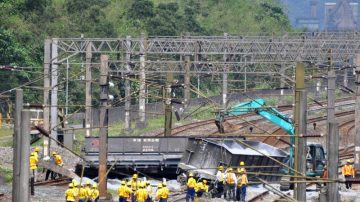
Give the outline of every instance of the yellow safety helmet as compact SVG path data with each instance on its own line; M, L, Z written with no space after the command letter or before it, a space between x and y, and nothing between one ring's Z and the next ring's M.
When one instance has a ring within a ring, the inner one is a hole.
M57 153L54 151L53 150L52 155L56 155Z
M124 181L125 180L121 181L121 185L125 185L127 183Z
M240 166L244 166L245 164L242 160L240 163Z
M131 186L131 182L129 182L125 185L130 186Z
M349 159L345 162L350 163L351 163L351 159L350 161Z
M159 183L157 186L158 188L162 188L162 183Z
M95 182L92 186L93 188L97 188L97 184Z
M136 179L138 176L137 174L134 174L132 178Z
M203 182L204 183L206 184L207 182L208 181L204 179Z
M229 169L228 167L228 171L232 171L234 170L230 167Z
M150 185L150 182L148 181L146 181L146 185Z
M142 182L141 184L144 189L146 186L146 182Z
M91 185L91 183L88 179L86 182L86 185Z
M162 183L163 187L166 187L167 185L167 183L165 181Z
M72 179L72 183L75 184L77 184L77 180L76 179Z
M30 156L34 156L35 155L33 151L32 153L31 151Z
M189 173L189 177L193 177L193 173Z
M244 173L245 171L244 167L243 169L242 167L240 170L240 173Z
M73 183L69 183L68 187L72 188L73 187Z
M218 170L223 171L224 169L224 167L223 166L219 166L218 169Z
M35 152L39 152L40 150L40 148L39 147L35 147Z

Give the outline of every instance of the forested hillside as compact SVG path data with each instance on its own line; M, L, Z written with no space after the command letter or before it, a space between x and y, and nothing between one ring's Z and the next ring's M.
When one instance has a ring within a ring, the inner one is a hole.
M38 67L19 71L10 71L0 70L0 92L4 91L40 76L41 72L44 39L55 37L78 37L82 34L86 37L119 37L128 35L137 36L143 32L150 36L158 35L163 36L181 35L186 32L196 35L221 35L225 32L232 34L244 32L276 32L289 31L290 27L288 20L281 7L276 0L2 0L0 4L0 65L15 65L25 67ZM41 101L41 97L29 97L27 99ZM38 86L42 85L40 79Z

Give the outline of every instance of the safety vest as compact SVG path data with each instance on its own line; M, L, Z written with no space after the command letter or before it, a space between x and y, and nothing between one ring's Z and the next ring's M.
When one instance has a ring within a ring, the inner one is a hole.
M137 191L140 185L140 182L138 180L134 181L135 180L131 180L131 184L132 190L136 191L136 189Z
M97 189L93 189L90 191L92 191L91 195L91 199L95 200L95 199L99 197L99 191Z
M170 192L168 188L167 187L163 187L160 195L160 198L165 199L167 199L169 195L169 191Z
M139 202L145 202L146 199L147 201L148 194L147 190L142 188L143 189L138 189L135 193L136 201Z
M156 200L159 200L160 199L162 194L163 188L158 188L156 192Z
M124 198L125 197L126 198L130 198L130 197L132 193L132 191L130 187L126 187L125 192Z
M37 163L38 161L36 157L34 156L30 156L29 163L30 163L29 166L30 164L30 169L33 170L37 169Z
M63 162L61 156L59 155L55 155L55 164L61 166L62 166Z
M342 169L342 174L345 175L350 175L355 176L355 171L352 165L344 165Z
M86 192L86 196L87 198L91 198L92 191L90 187L91 186L86 186L85 188Z
M120 187L119 185L118 191L118 195L121 197L125 197L127 189L126 191L126 189L127 187L122 185Z
M85 189L86 188L80 188L79 193L79 199L85 199L87 195L87 193Z
M34 153L34 157L38 160L38 152L32 152Z
M191 177L190 179L189 177L187 184L188 188L195 188L196 184L196 183L195 179Z
M73 193L74 197L80 196L79 195L79 188L75 187L73 187Z
M235 184L234 178L233 177L233 173L227 173L226 176L226 180L227 184Z
M243 185L247 185L248 184L248 180L246 174L243 174L239 176L237 180L238 182L238 186L241 187Z
M74 201L75 202L75 198L73 190L73 188L70 188L66 190L65 193L66 197L66 201Z

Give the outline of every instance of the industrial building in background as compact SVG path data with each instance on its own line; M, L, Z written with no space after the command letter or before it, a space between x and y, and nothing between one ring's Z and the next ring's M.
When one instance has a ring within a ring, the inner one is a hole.
M304 1L282 0L284 6L289 18L291 25L296 28L302 28L308 31L337 31L358 30L359 28L359 0L314 0Z

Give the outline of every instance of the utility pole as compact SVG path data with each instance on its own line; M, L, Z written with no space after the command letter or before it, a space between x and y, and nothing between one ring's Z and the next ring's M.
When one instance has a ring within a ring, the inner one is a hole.
M356 68L355 73L356 71L356 83L355 81L356 87L356 93L355 104L356 102L355 111L355 157L354 166L355 170L359 171L360 169L360 54L358 54L360 53L356 54L355 62Z
M294 164L294 168L300 173L305 175L306 167L305 157L306 155L305 151L306 147L306 139L300 136L306 135L306 128L307 124L306 119L307 112L306 114L307 101L306 103L307 97L305 87L305 74L304 67L303 63L298 62L296 65L296 69L295 100L295 111L294 115L295 121L295 146L294 157L295 155ZM295 198L297 201L306 202L306 183L297 183L293 185L295 186L294 193ZM295 177L300 176L296 171L294 180L299 179Z
M105 199L107 195L107 178L106 174L107 170L107 154L108 132L108 103L109 91L108 68L108 55L101 55L100 73L100 77L99 82L101 90L100 95L100 121L99 128L100 126L99 139L99 177L98 175L99 185L100 199Z
M57 139L57 127L58 109L57 104L58 106L58 78L59 74L57 61L58 55L58 43L57 39L52 41L51 58L51 100L50 115L51 113L50 120L50 129L51 137L55 139Z
M50 101L49 97L50 93L50 70L51 50L51 41L50 39L46 39L44 45L44 84L43 101L43 105L45 106L43 110L44 128L46 130L50 132L50 109L48 106L50 105ZM44 156L49 156L49 138L45 137L43 137L43 152Z
M20 194L20 187L19 178L20 174L21 156L21 146L22 148L21 139L21 112L23 108L23 90L21 89L16 89L15 111L14 123L14 127L13 148L13 178L12 191L12 201L15 202L19 201L18 197Z
M166 85L164 89L164 93L165 111L165 125L164 136L171 136L172 120L172 114L171 95L171 86L173 82L173 74L170 70L168 73L167 71L166 84Z
M329 132L329 139L328 162L327 160L328 167L327 172L328 170L328 178L334 180L334 182L330 183L328 183L327 188L328 186L327 195L327 201L330 202L336 202L340 201L339 192L338 181L337 183L338 177L338 161L339 161L338 157L339 151L338 153L339 143L339 134L338 123L333 122L329 122L328 124Z
M130 80L125 76L124 75L125 79L125 84L124 82L125 88L125 126L124 133L127 135L129 135L131 131L130 107L131 105L131 91ZM130 71L131 52L127 51L126 54L126 66L128 71ZM129 50L131 46L131 36L127 36L126 39L126 45L128 46L127 50Z
M185 58L185 73L184 82L185 86L184 93L185 108L187 108L190 100L190 67L190 57L189 53L186 53ZM186 33L186 35L185 39L188 39L190 35L189 33Z
M227 94L228 84L227 80L228 76L227 71L228 71L228 67L225 63L224 68L223 79L222 96L222 105L224 110L226 110L227 100ZM224 52L223 58L224 62L226 62L228 61L228 57L226 53L227 52L225 48L225 54ZM227 39L228 34L226 33L224 33L224 38Z
M92 102L92 71L91 66L92 56L92 52L91 48L92 44L90 41L87 45L86 50L86 56L85 63L86 61L85 68L85 83L86 81L85 90L85 123L86 133L86 137L90 137L92 133L92 130L90 129L92 124L92 106L91 108Z
M30 171L29 167L30 145L30 111L26 110L22 110L21 113L21 153L19 169L20 171L19 182L20 188L19 192L19 196L17 197L18 201L24 202L28 202L30 197L29 194L29 171Z
M146 55L146 43L145 34L143 33L141 34L140 51L140 76L139 103L139 121L137 125L141 129L146 127L146 116L145 111L146 93L146 85L145 81L146 81L145 69L146 63L145 65Z

